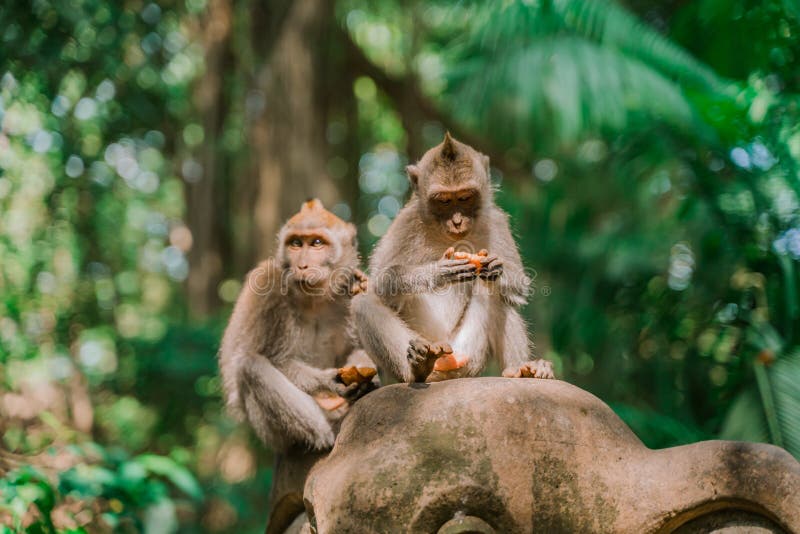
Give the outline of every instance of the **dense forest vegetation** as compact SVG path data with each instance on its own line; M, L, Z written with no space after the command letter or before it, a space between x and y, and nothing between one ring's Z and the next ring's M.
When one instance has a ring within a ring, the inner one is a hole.
M508 211L536 290L527 311L538 355L554 360L558 375L607 401L650 447L663 447L716 437L773 442L800 456L800 7L791 0L606 1L548 0L372 0L187 0L183 1L11 0L0 6L0 512L0 530L41 532L128 531L262 531L273 459L246 427L236 425L223 413L215 356L223 326L247 268L270 253L278 226L308 196L318 196L339 215L357 223L365 257L408 196L404 167L449 132L490 155L500 204Z

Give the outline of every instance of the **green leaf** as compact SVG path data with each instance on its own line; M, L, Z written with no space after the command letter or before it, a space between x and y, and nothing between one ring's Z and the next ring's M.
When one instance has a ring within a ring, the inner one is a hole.
M202 500L203 496L202 490L193 475L187 469L168 457L150 454L144 454L137 457L133 460L139 463L146 469L155 474L163 476L166 478L179 489L195 500Z
M757 390L751 387L739 394L734 401L727 413L720 431L720 438L730 440L736 440L756 442L769 442L769 434L763 410Z
M795 348L794 350L779 358L772 366L769 371L777 415L784 447L797 458L800 459L800 348Z

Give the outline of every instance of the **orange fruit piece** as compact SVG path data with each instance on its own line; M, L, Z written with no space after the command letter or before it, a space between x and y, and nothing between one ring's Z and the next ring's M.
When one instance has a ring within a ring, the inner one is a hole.
M466 355L455 353L448 353L438 358L434 364L434 371L452 371L461 368L467 363L468 359Z
M449 254L453 259L466 259L475 266L479 273L482 267L482 262L485 257L488 256L488 250L482 249L476 254L468 253L470 252L454 251ZM449 248L447 252L450 252Z
M334 411L346 403L346 399L332 392L320 392L313 395L314 399L320 407L327 411Z
M373 377L377 374L377 369L366 367L346 366L348 367L343 367L338 370L338 379L344 384L348 386L354 383L358 383L359 384L371 381Z

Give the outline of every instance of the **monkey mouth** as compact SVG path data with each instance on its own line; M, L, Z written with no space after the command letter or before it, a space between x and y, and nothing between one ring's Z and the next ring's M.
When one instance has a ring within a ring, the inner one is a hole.
M295 283L303 287L313 288L317 288L325 284L326 276L320 272L295 272L292 277Z
M462 238L469 233L470 229L468 226L456 229L451 225L447 225L446 230L448 235L454 238Z

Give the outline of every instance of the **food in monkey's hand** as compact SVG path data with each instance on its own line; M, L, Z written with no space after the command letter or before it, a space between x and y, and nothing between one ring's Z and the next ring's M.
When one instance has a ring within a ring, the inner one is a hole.
M483 264L488 256L488 252L486 249L482 249L475 254L469 253L470 252L456 251L452 246L446 250L444 257L447 259L466 259L475 266L477 272L481 271Z
M337 376L338 380L346 386L349 386L355 383L358 384L369 382L374 378L377 373L376 369L369 367L363 367L350 366L339 368Z
M346 399L343 397L329 391L320 391L312 396L320 407L327 411L335 411L346 403Z

